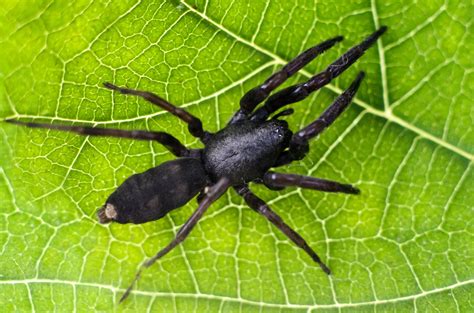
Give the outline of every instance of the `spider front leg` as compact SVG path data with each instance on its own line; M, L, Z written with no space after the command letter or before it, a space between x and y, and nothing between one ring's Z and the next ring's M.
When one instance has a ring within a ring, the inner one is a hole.
M188 129L191 134L196 137L202 140L200 141L206 142L210 135L211 134L204 130L203 129L201 120L184 110L175 106L153 93L146 91L125 88L119 87L108 82L104 83L104 85L107 88L112 90L117 91L123 94L128 94L138 96L143 98L151 103L156 105L169 112L182 120L188 124Z
M299 247L305 251L322 269L328 276L331 272L329 268L322 262L320 258L301 236L283 221L280 216L270 209L270 207L261 199L251 192L247 186L242 186L240 187L235 187L235 189L239 195L241 195L249 206L254 210L264 216L273 224L279 229L291 240Z
M150 259L144 262L136 274L134 279L121 298L119 302L123 302L129 295L134 285L139 279L144 268L147 268L154 264L156 261L164 256L185 240L194 227L212 203L216 201L227 189L230 185L229 179L225 178L221 178L216 184L210 187L197 208L191 216L179 230L176 235L176 236L169 244Z
M264 83L248 91L240 100L240 110L235 113L230 122L233 123L242 119L252 112L257 105L267 98L272 91L283 83L289 78L319 55L343 39L342 35L334 38L330 39L308 49L300 54L286 65L279 71L270 76Z
M282 153L274 166L276 167L290 163L295 160L301 160L309 152L309 140L317 136L325 129L333 123L348 106L351 102L360 85L361 82L365 75L364 72L360 72L349 88L336 98L332 105L323 112L319 118L293 135L290 141L289 150Z
M364 54L366 50L370 48L383 33L387 30L387 26L383 26L371 35L370 35L363 41L349 50L338 59L330 65L323 71L317 74L304 83L294 85L280 91L269 97L265 104L253 113L251 119L257 121L264 121L274 112L286 105L303 100L313 92L321 88L326 85L346 70Z
M189 150L177 139L168 133L162 132L145 131L137 130L130 131L126 130L115 129L94 127L61 125L41 123L26 122L10 119L5 120L5 122L26 126L32 128L43 128L76 133L78 134L92 136L115 137L142 140L153 140L158 142L164 146L177 157L191 157L196 156L196 150Z

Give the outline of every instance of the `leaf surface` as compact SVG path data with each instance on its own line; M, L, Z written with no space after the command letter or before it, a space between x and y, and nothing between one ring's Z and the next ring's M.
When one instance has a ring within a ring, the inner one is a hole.
M167 131L192 148L201 147L180 121L142 100L112 93L100 86L106 81L154 92L200 117L208 131L221 130L237 108L241 96L306 48L340 34L346 39L297 74L285 86L307 79L381 25L389 25L389 31L361 60L327 87L302 102L292 105L296 113L287 119L295 132L315 119L354 78L359 69L368 73L354 103L332 127L313 142L308 157L280 170L356 184L363 192L359 197L292 189L276 192L252 186L320 255L334 272L329 278L303 253L231 191L214 204L187 240L146 272L132 296L121 307L116 304L140 264L168 243L196 206L195 200L159 221L142 225L98 225L94 212L125 178L173 158L159 144L121 139L83 137L72 134L0 124L0 237L1 249L0 306L8 310L65 311L117 310L188 311L333 311L470 311L473 305L474 176L473 171L474 138L473 75L472 4L467 1L422 1L412 5L393 1L361 1L342 4L338 1L181 1L120 2L76 1L67 4L57 1L5 2L0 5L0 117L40 122Z

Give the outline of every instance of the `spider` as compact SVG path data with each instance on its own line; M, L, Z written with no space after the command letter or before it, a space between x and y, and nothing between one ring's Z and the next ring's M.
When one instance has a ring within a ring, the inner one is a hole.
M351 102L365 74L360 72L350 86L313 122L295 133L290 130L287 122L278 118L294 113L293 109L278 110L288 105L302 100L315 91L321 88L343 72L362 56L387 29L384 25L348 51L321 72L311 77L308 81L285 88L271 95L274 90L316 57L342 40L342 36L329 39L301 53L260 85L247 92L240 100L240 107L223 130L213 133L205 131L200 120L191 114L150 92L119 87L110 83L103 83L106 88L125 94L141 97L169 112L188 124L188 131L205 145L203 149L188 149L169 133L137 130L131 131L95 127L73 126L26 122L10 119L6 122L37 128L45 128L73 132L83 135L118 137L142 140L154 140L163 145L178 158L161 164L142 173L133 175L124 181L108 198L97 214L100 223L114 222L139 224L160 219L169 212L184 205L197 195L198 207L177 233L174 239L154 256L142 264L130 285L121 298L121 302L128 296L142 272L168 253L185 239L212 203L220 197L231 187L243 198L250 208L264 216L316 262L326 274L330 275L330 270L306 241L261 199L250 190L248 184L252 182L262 184L273 190L280 190L292 186L328 192L337 192L349 194L359 194L359 190L351 185L318 178L270 171L273 167L279 167L304 158L309 151L309 140L315 137L334 122ZM257 108L265 100L264 104Z

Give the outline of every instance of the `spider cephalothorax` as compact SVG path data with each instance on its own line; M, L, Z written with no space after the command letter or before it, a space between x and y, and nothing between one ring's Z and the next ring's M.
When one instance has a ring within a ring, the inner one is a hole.
M293 133L286 122L278 118L294 113L291 108L275 113L287 105L301 100L327 84L349 67L386 31L386 27L382 27L355 46L321 72L311 77L308 81L285 88L270 96L271 92L317 56L340 41L342 37L330 39L303 52L263 83L245 94L241 99L240 107L225 128L216 133L210 133L204 130L199 119L150 92L119 87L109 83L104 84L107 88L125 94L139 96L164 109L187 123L190 133L202 141L204 149L188 149L170 134L163 132L141 131L128 131L115 129L20 122L11 118L5 121L31 127L44 128L75 132L83 135L119 137L142 140L155 140L172 152L178 159L166 162L145 172L131 176L112 193L98 212L99 222L140 223L157 220L172 210L180 207L198 194L199 206L179 231L171 243L142 265L133 282L122 297L121 301L127 297L135 281L139 279L143 267L148 267L184 240L210 205L231 186L252 209L264 216L310 256L329 275L330 270L297 232L293 230L259 198L249 190L248 184L252 182L263 184L271 189L281 189L292 186L330 192L357 194L360 190L350 185L312 177L272 172L271 168L282 166L303 158L309 152L309 140L315 137L334 122L350 103L365 75L361 71L353 82L320 117L301 130ZM255 108L266 99L265 104Z

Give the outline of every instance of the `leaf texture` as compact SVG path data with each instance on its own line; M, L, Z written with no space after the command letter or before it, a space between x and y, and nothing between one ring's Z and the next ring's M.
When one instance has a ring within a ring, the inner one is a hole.
M159 221L142 225L98 225L94 212L124 179L173 157L159 144L121 139L84 137L55 131L31 129L0 123L0 306L9 311L122 311L231 312L392 311L465 312L473 310L474 226L474 136L473 75L472 4L468 1L421 1L410 3L395 1L208 1L70 1L4 1L0 7L0 117L40 122L167 131L192 148L201 147L180 121L142 100L112 93L101 86L104 81L152 91L201 118L208 131L221 130L237 108L241 96L306 48L340 34L346 39L305 68L284 86L308 79L380 25L389 25L389 31L361 60L327 87L302 102L292 105L296 113L287 119L294 131L313 121L352 80L360 69L368 74L353 104L332 127L311 143L311 152L305 159L281 170L355 184L363 191L359 197L292 189L276 192L252 185L252 189L301 234L334 271L330 278L265 220L251 211L232 190L214 204L190 236L181 246L146 272L132 296L121 306L116 303L141 263L166 245L196 206L195 200Z

